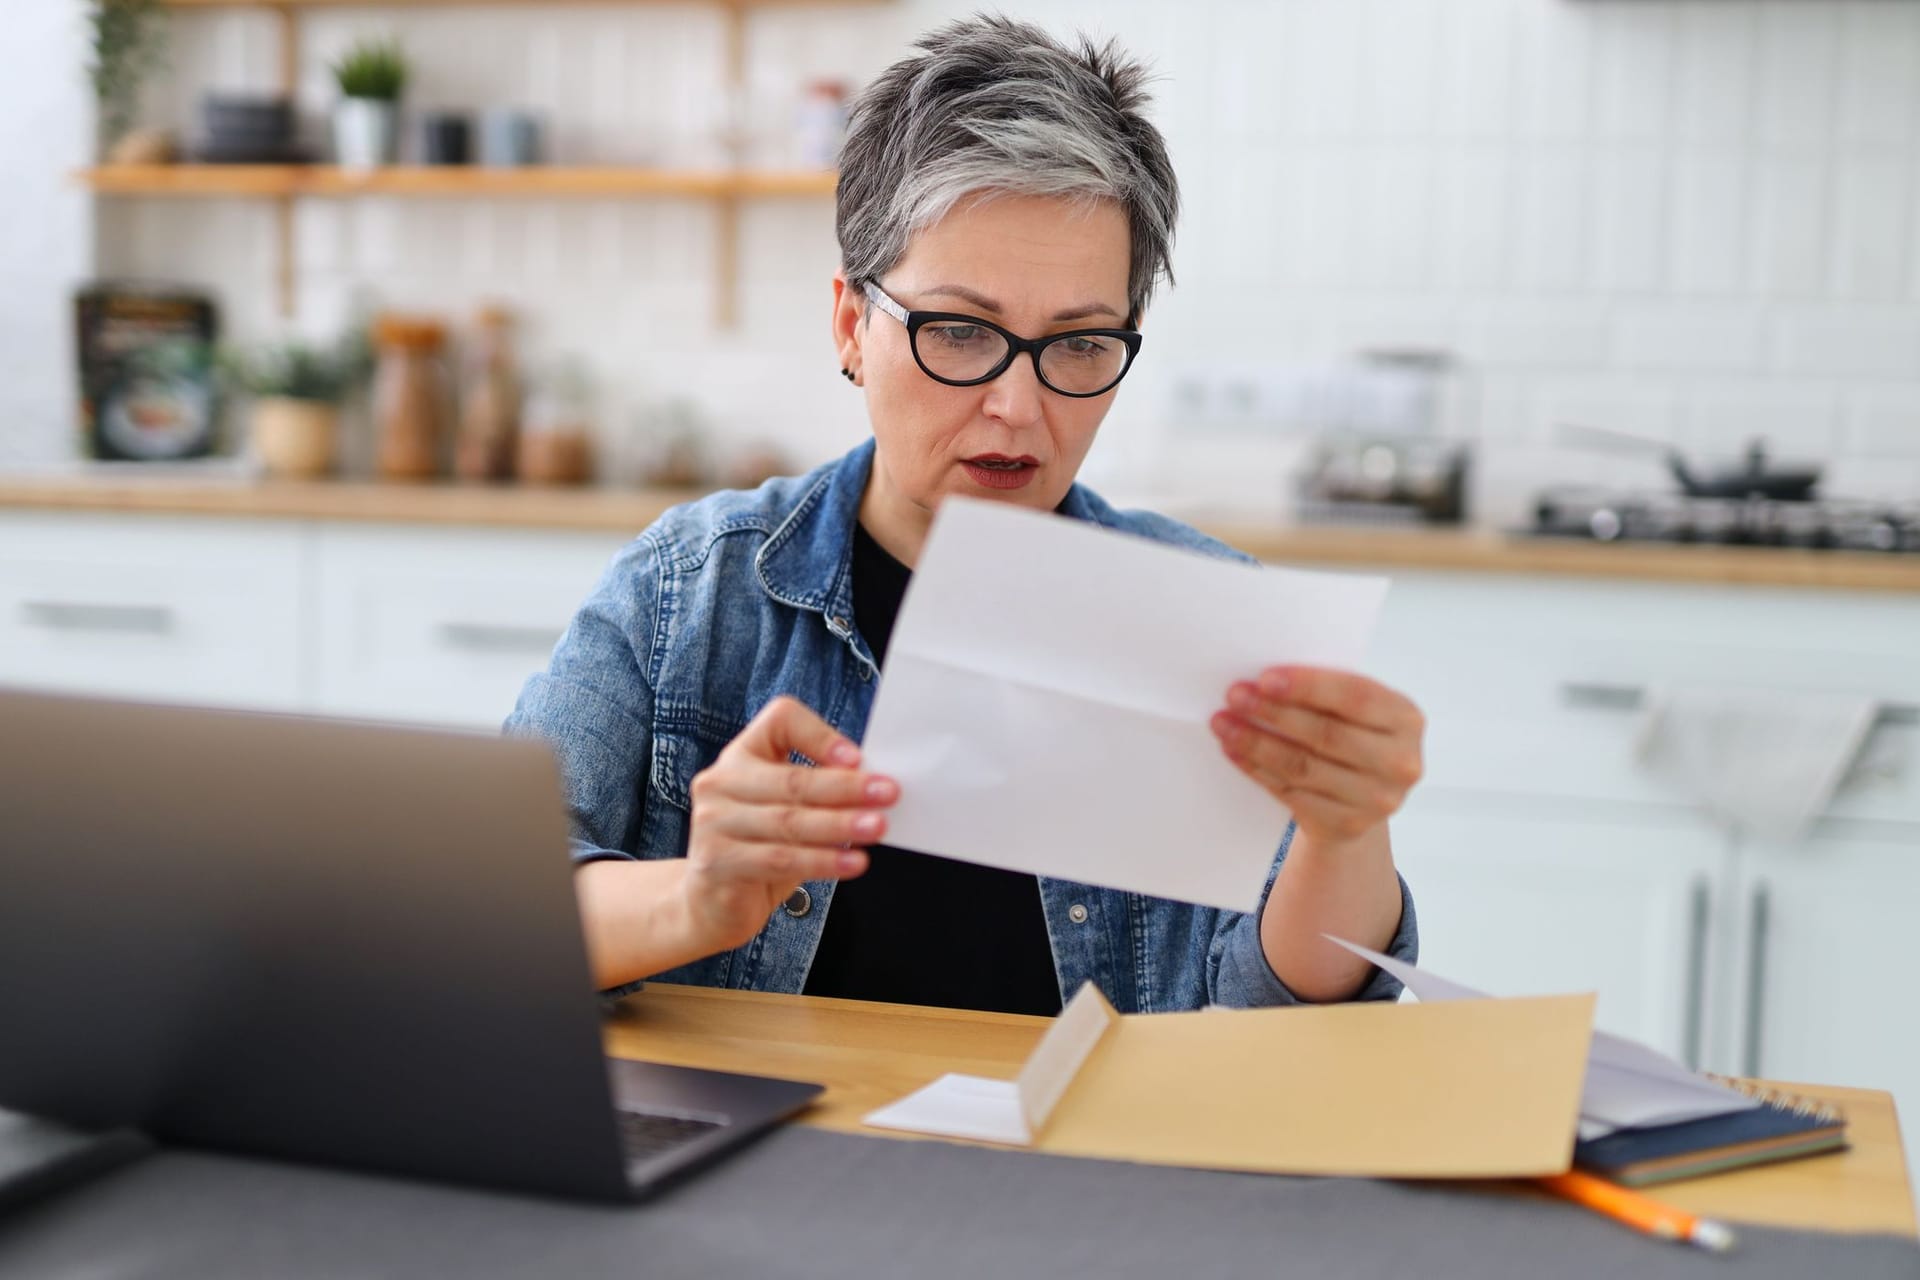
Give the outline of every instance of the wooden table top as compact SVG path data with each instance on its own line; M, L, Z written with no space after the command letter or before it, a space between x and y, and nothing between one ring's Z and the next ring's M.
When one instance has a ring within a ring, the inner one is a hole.
M1324 526L1194 517L1196 527L1262 560L1275 563L1843 590L1920 593L1920 556L1744 546L1614 544L1538 538L1474 529L1415 529ZM577 489L435 483L414 485L345 480L314 481L236 480L222 483L174 476L0 475L0 509L140 514L168 514L602 532L622 538L635 536L671 506L702 496L698 490L592 488Z
M659 1062L823 1082L827 1091L800 1122L825 1129L907 1140L912 1137L863 1127L860 1117L952 1071L1004 1079L1014 1075L1049 1022L1040 1018L655 984L621 1002L604 1025L608 1053ZM1852 1146L1847 1151L1664 1185L1651 1192L1668 1203L1727 1220L1790 1227L1916 1235L1915 1210L1892 1098L1886 1092L1790 1084L1786 1088L1832 1101L1846 1110Z

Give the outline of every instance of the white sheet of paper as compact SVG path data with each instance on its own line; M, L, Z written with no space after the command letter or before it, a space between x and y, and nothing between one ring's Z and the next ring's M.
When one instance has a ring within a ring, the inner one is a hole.
M1017 1083L950 1072L914 1093L863 1117L868 1126L1021 1146L1031 1144Z
M1669 1123L1750 1109L1759 1103L1691 1071L1682 1064L1638 1042L1595 1029L1582 1093L1580 1138L1593 1138L1620 1128ZM1332 935L1322 935L1389 972L1422 1001L1490 998L1487 994Z
M1227 761L1208 725L1231 683L1282 662L1357 669L1385 594L1386 579L1285 570L1224 561L1067 519L983 501L954 498L943 501L896 623L863 745L866 766L899 780L902 798L889 814L888 844L973 862L1234 910L1255 908L1289 816L1277 800Z

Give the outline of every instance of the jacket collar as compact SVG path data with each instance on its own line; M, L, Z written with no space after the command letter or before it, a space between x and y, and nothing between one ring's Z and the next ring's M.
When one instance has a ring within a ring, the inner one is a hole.
M771 596L791 606L822 613L835 632L851 631L853 612L851 573L853 533L872 466L876 443L871 437L841 458L818 469L803 490L799 502L774 529L755 557L761 582ZM1077 481L1057 508L1062 516L1103 525L1103 503Z
M1103 526L1112 524L1105 516L1111 509L1090 490L1076 481L1056 509L1058 513L1069 518Z
M791 606L824 614L836 632L851 630L852 611L851 568L853 533L871 468L875 444L871 437L843 457L817 470L798 503L774 529L755 557L761 584L774 598Z

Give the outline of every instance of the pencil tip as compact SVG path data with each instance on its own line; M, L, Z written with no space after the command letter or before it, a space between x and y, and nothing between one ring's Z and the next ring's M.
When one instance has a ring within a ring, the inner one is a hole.
M1700 1247L1716 1253L1728 1252L1734 1247L1737 1237L1732 1229L1721 1223L1704 1219L1696 1221L1689 1236L1690 1241Z

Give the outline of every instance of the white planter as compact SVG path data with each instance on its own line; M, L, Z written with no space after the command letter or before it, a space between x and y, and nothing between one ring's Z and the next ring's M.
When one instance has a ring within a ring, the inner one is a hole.
M340 100L335 108L333 120L336 160L342 168L366 170L393 163L397 157L397 105L391 101L348 97Z

